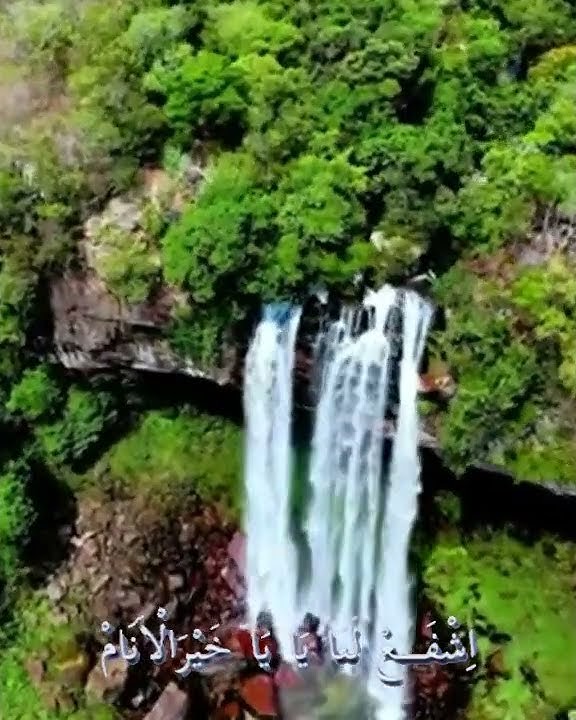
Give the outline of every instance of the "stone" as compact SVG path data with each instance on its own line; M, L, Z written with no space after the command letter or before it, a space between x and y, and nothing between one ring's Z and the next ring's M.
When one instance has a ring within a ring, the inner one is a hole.
M240 575L244 575L245 571L246 541L245 537L241 532L236 532L229 543L227 549L228 555L232 561L233 560L237 567Z
M108 585L111 580L112 579L110 575L104 575L98 579L92 589L93 594L96 595L107 585Z
M145 716L144 720L184 720L188 712L189 706L189 702L187 694L179 688L175 683L171 682L167 686L149 713Z
M65 589L63 589L57 579L53 579L46 588L46 594L49 600L55 603L60 601L64 596L66 594Z
M55 360L70 369L132 368L176 373L209 379L221 385L233 384L241 364L240 349L230 344L227 362L221 366L206 368L196 366L194 358L177 355L162 335L169 325L174 311L180 303L177 292L168 287L159 288L146 303L128 304L115 297L95 271L89 269L83 272L69 272L52 281L50 287L50 302L53 315Z
M130 704L133 708L137 709L146 701L146 696L142 690L139 690L137 694L131 699Z
M240 687L239 694L249 714L256 718L264 716L267 717L276 717L279 713L279 709L277 704L275 687L273 679L268 674L258 674L243 681Z
M489 655L486 661L486 667L490 675L495 676L502 676L505 672L505 668L504 655L501 649L498 649Z
M141 606L141 597L136 591L132 590L126 591L119 591L116 595L118 599L119 606L123 609L132 611L136 609Z
M72 657L66 659L56 664L54 670L55 678L59 685L68 686L75 686L82 685L85 681L88 673L90 662L86 653L80 650Z
M38 689L41 685L46 675L46 668L45 664L42 660L35 658L29 658L25 664L25 668L33 685Z
M113 658L106 664L107 670L107 677L103 673L100 662L93 668L88 677L85 689L86 695L97 701L113 703L117 701L122 693L126 684L128 676L129 668L128 664L122 658Z
M170 592L176 592L184 588L185 583L184 579L181 574L170 574L168 577L168 588Z

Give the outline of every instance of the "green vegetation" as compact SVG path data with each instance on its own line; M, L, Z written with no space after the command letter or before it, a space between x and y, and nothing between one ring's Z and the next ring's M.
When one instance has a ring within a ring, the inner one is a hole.
M53 611L48 602L32 596L22 600L17 609L18 622L1 635L2 653L0 661L0 685L3 691L1 699L3 716L16 720L115 720L117 715L111 706L102 704L94 705L85 703L82 681L86 668L86 659L76 639L77 628L54 621ZM41 685L35 685L26 668L31 662L44 663L45 675Z
M241 469L241 433L237 427L226 421L190 412L171 413L154 411L144 415L137 428L116 444L102 460L103 467L98 470L99 482L110 482L117 490L144 493L153 501L177 503L182 494L189 494L192 489L206 501L217 502L237 517L240 509Z
M239 514L240 433L233 425L180 408L161 412L132 397L118 377L88 381L49 364L48 282L56 274L87 265L123 303L143 303L164 284L182 301L164 338L180 353L208 366L216 358L224 333L266 300L302 296L318 283L347 295L360 277L367 283L394 282L428 269L437 275L433 290L447 321L431 338L434 354L451 369L459 392L441 411L425 405L449 464L461 469L474 459L496 462L532 482L576 483L576 244L576 8L567 0L315 0L196 0L192 3L163 0L20 0L4 4L0 14L0 447L0 586L3 604L26 589L25 553L35 511L27 485L34 470L49 468L57 477L109 485L119 492L148 494L168 503L193 490ZM486 588L477 605L490 621L519 640L507 649L511 680L478 683L470 717L541 717L574 702L571 680L552 667L553 630L560 634L561 649L574 653L572 635L560 629L560 594L571 610L562 561L500 537L493 547L476 538L468 551L440 543L430 560L428 584L440 600L450 591L440 572L462 564L463 578L478 578ZM18 626L0 665L0 694L11 708L5 720L100 718L96 710L42 711L19 663L25 627ZM519 607L524 594L540 619L530 621L544 649L535 656L521 637ZM491 559L515 576L522 591L505 612L499 597L502 581L486 563ZM550 578L541 598L529 584L529 575ZM111 199L122 200L128 216L108 218ZM524 661L539 679L533 688L520 679ZM462 584L452 612L472 605ZM145 184L157 172L165 183L155 195ZM449 524L458 525L458 512L449 506Z
M27 496L26 487L26 468L20 463L11 462L6 464L4 471L0 478L0 588L4 585L3 593L0 589L0 611L11 596L21 568L21 558L23 546L27 538L27 530L33 517L33 510Z
M172 346L208 365L217 354L224 330L263 300L301 295L318 282L345 292L360 272L371 282L399 279L425 265L439 274L437 295L451 315L447 330L437 338L442 353L458 376L460 392L439 424L447 457L458 467L481 455L498 458L513 469L534 435L547 460L528 463L533 481L549 477L556 453L571 452L572 438L562 419L576 383L572 359L576 338L573 319L571 221L575 208L576 13L566 0L533 3L472 0L464 9L434 0L327 1L308 6L278 0L182 3L93 0L78 6L65 0L45 3L23 0L4 11L3 24L9 51L2 62L9 85L17 80L39 96L40 114L30 105L17 108L17 122L0 122L0 188L2 213L0 334L4 393L30 369L30 330L42 303L42 281L48 272L71 263L83 221L112 195L140 191L139 168L154 166L180 178L179 202L149 204L133 230L104 224L92 239L94 269L117 296L130 302L143 302L162 280L177 287L188 304L177 312L169 335ZM85 442L68 437L63 450L44 427L36 433L46 453L61 460L81 453ZM204 148L203 180L193 193L183 192L186 158ZM29 376L8 407L33 425L46 419L24 415L41 409L20 407L35 380ZM521 267L522 251L536 256L536 265ZM543 411L546 429L536 426Z
M575 617L574 582L575 559L572 547L546 538L527 551L526 546L502 532L468 538L464 548L461 538L456 536L444 537L435 545L428 560L424 575L428 592L446 615L453 614L474 627L478 635L478 646L484 662L492 655L494 669L498 668L499 677L491 679L486 671L480 673L474 691L469 718L523 720L534 718L553 718L559 709L571 709L576 701L576 689L571 679L571 667L563 660L576 655L576 630L570 618Z

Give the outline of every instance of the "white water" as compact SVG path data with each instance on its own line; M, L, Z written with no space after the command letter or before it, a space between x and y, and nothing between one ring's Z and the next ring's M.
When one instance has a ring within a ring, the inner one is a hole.
M403 320L403 346L400 370L400 396L399 413L390 469L383 528L382 556L384 561L379 574L373 645L376 654L380 655L384 645L392 645L401 654L410 654L412 646L413 623L410 602L411 581L408 570L408 554L411 531L417 515L417 503L421 487L419 479L420 467L417 442L419 425L417 411L418 369L432 315L432 308L416 294L409 292L404 295ZM402 685L391 687L384 685L377 676L378 671L377 662L372 666L369 681L369 689L378 702L378 720L398 720L403 717L402 707L405 700L405 667L389 661L380 665L381 669L392 678L404 680ZM382 634L387 630L393 634L387 642Z
M289 534L291 476L292 470L290 441L292 401L292 375L296 334L300 317L300 309L293 309L287 321L284 316L286 309L281 306L268 306L247 353L244 394L246 430L245 482L246 500L245 528L247 533L246 570L248 585L248 603L251 626L255 622L257 614L263 609L271 612L275 622L275 630L282 648L291 649L291 639L296 623L294 600L296 589L297 563L296 552Z
M315 419L308 481L312 492L304 528L310 553L311 573L301 593L297 594L298 558L289 530L289 502L291 481L290 432L293 351L299 312L294 312L288 325L280 326L272 307L259 325L247 357L245 401L247 432L246 481L247 503L247 581L251 623L260 609L270 609L284 656L292 658L292 635L307 610L345 631L356 617L367 660L362 669L370 692L377 702L379 720L402 720L403 688L389 688L381 683L377 675L384 628L392 630L396 650L410 652L412 625L407 557L411 530L416 517L419 482L417 396L418 366L431 316L431 307L412 292L400 293L387 285L377 292L368 292L363 303L369 314L368 329L359 333L360 312L344 309L340 319L331 325L324 339L325 353ZM400 370L400 406L384 511L383 482L383 423L388 403L391 344L387 326L392 308L403 300L403 353Z
M307 610L343 629L350 626L353 617L357 617L362 639L367 640L370 620L370 599L374 582L376 525L381 492L380 484L383 438L381 427L387 402L389 343L384 333L385 324L396 297L394 289L386 286L379 293L369 293L363 305L372 309L369 329L355 339L352 334L357 316L348 311L330 329L328 356L316 413L309 478L312 493L306 529L312 560L310 581L300 602L301 613ZM341 593L334 592L334 580L340 585Z

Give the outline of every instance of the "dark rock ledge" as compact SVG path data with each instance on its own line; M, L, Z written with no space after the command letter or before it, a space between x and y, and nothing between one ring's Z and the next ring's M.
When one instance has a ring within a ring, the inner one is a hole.
M179 357L170 347L165 336L172 314L181 302L176 292L162 287L151 301L138 305L127 306L110 293L94 272L76 272L54 279L50 287L50 302L53 326L52 359L68 369L86 371L129 369L167 374L180 374L213 382L221 386L241 387L245 354L248 340L227 343L220 353L219 361L211 367L202 367L192 359ZM310 389L314 381L312 370L315 339L330 310L313 298L304 306L295 359L296 400L301 407L312 406ZM456 390L455 382L444 367L420 375L420 393L428 397L448 399ZM481 476L507 487L516 487L512 492L524 492L517 481L501 468L480 463L469 468L462 479ZM547 483L527 483L523 485L534 486L542 497L552 497L576 506L576 488ZM439 444L432 427L421 429L419 444L423 450L441 454ZM394 417L383 421L382 432L391 440L395 432Z

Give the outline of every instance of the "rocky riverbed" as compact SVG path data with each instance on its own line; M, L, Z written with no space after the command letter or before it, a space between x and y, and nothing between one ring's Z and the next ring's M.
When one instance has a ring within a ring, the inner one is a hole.
M241 627L244 620L243 535L215 508L194 500L168 517L135 499L107 500L80 498L76 522L61 529L61 536L68 546L68 559L50 578L44 591L60 621L85 627L76 647L54 672L43 656L28 659L27 670L49 706L60 707L73 702L72 686L81 686L87 699L113 704L126 720L183 720L190 717L207 718L286 717L292 720L317 717L330 698L330 688L341 681L330 664L298 671L277 660L275 672L263 673L253 658L249 632ZM100 628L105 619L116 629L124 629L139 616L155 634L161 622L155 614L161 606L169 613L168 625L178 636L189 635L179 645L176 657L156 666L143 651L139 663L130 666L122 659L111 659L105 677L100 662L103 646L109 639ZM415 668L410 675L413 703L409 713L417 720L455 717L466 701L468 680L458 668ZM216 623L221 624L213 633L234 657L215 671L192 672L186 679L175 671L185 664L185 654L203 648L192 636L195 627L207 632ZM417 650L429 643L427 625L431 608L423 603L419 613Z

